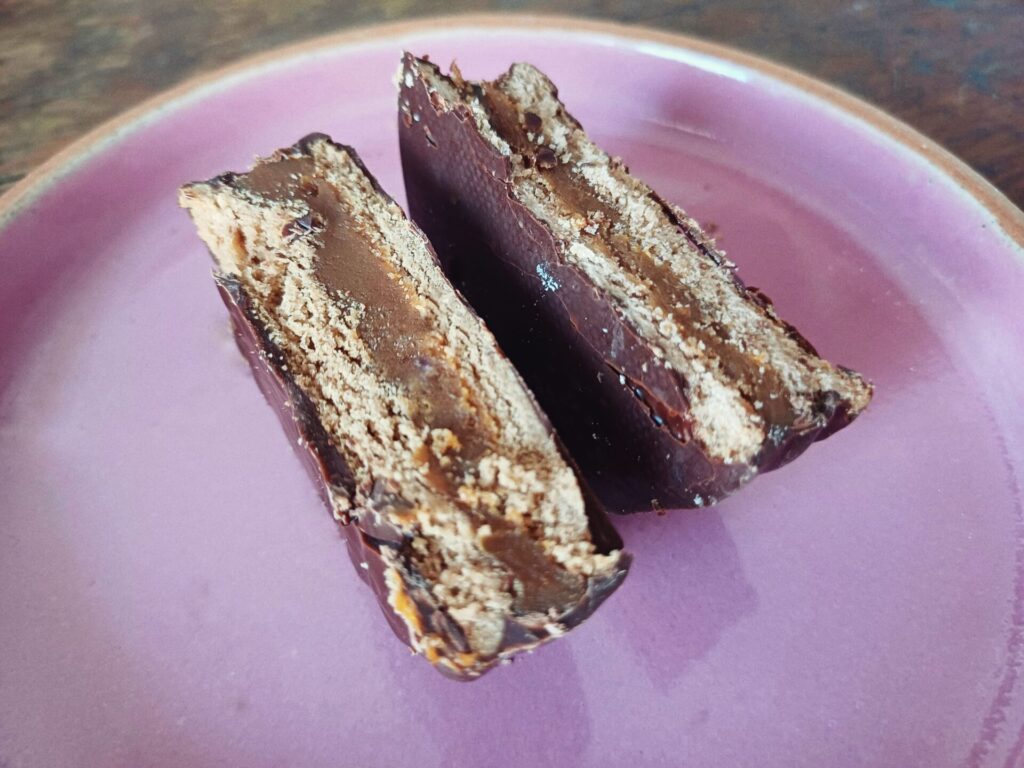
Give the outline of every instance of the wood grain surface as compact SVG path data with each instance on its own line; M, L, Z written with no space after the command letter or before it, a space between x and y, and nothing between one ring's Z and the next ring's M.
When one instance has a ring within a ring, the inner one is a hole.
M352 26L388 20L470 11L519 11L573 14L676 31L727 44L778 61L839 86L893 113L958 155L1024 207L1024 2L1020 0L771 0L564 0L555 4L524 0L382 0L378 2L314 0L222 0L218 3L176 0L0 0L0 193L57 150L96 125L185 78L255 52Z

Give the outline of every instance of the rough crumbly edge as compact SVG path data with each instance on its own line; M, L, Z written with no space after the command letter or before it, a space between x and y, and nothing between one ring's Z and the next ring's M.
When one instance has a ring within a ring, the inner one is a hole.
M859 374L837 367L806 350L788 334L772 307L755 305L737 287L731 272L733 266L682 210L672 205L667 208L691 233L684 235L649 186L632 176L618 158L611 158L588 139L581 126L566 112L552 81L530 64L518 63L491 85L497 87L515 103L522 114L529 111L541 117L541 129L532 139L553 151L560 162L569 163L587 180L601 201L621 214L621 230L633 247L673 273L697 299L706 318L727 325L733 332L728 342L761 363L761 372L774 369L796 411L813 425L814 396L831 390L847 402L851 418L869 403L872 388ZM717 357L706 354L705 345L656 302L646 280L589 245L587 236L595 231L592 218L582 217L563 203L542 174L527 164L492 127L486 110L470 89L460 89L433 67L413 64L414 70L403 75L406 88L419 76L438 97L434 102L441 111L467 107L482 137L509 160L512 176L511 190L518 200L551 230L562 245L563 255L615 303L616 308L650 346L663 365L680 372L689 384L690 407L694 417L694 435L709 455L726 463L749 464L771 437L770 427L758 412L763 404L742 395L721 368Z
M301 201L274 202L216 180L187 186L180 195L222 272L238 279L257 303L272 340L286 353L291 374L316 405L321 422L354 473L357 488L368 489L380 482L392 484L415 506L399 524L412 536L412 554L417 570L430 582L432 594L462 628L474 649L486 654L496 650L514 599L508 588L508 571L481 547L490 530L477 515L465 512L425 483L424 451L429 451L442 463L457 441L447 430L418 430L406 394L364 362L372 358L358 332L362 306L331 295L314 276L317 245L314 232L294 240L285 235L287 225L309 212ZM476 403L488 407L500 431L500 449L483 457L457 490L461 501L472 510L505 518L539 542L549 558L571 574L597 576L614 571L621 553L598 554L591 542L584 504L577 479L560 454L549 428L539 417L531 397L481 321L469 311L445 279L422 238L395 203L380 194L350 155L339 146L323 139L307 147L321 176L328 182L393 269L409 300L435 325L440 352L458 373ZM346 498L335 489L336 515L365 506L367 497ZM420 638L422 650L430 656L429 639ZM415 646L421 627L409 626Z

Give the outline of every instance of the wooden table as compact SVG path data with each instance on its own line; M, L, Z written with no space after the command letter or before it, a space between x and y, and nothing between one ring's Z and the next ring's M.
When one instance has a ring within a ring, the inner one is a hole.
M357 24L471 10L515 10L583 15L681 32L721 42L782 62L842 87L878 105L945 145L1003 190L1016 203L1024 207L1024 4L1019 0L778 0L760 3L743 0L569 0L554 4L528 0L382 0L378 1L279 0L94 0L84 3L49 0L0 0L0 193L57 150L102 121L193 74L258 51Z

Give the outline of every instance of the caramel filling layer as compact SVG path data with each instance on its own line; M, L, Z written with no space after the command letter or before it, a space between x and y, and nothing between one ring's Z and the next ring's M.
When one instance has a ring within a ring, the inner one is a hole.
M397 384L408 396L415 424L426 429L449 429L458 441L458 456L464 461L474 460L493 448L499 435L486 410L479 408L461 376L441 351L444 342L426 314L417 309L417 298L404 283L402 276L373 247L367 234L348 212L336 189L317 175L313 157L298 157L262 164L240 179L242 186L270 201L300 200L308 206L309 214L291 223L289 235L299 237L312 233L318 243L315 276L340 301L360 305L359 333L371 354L370 362L386 380ZM434 462L426 477L438 492L447 492L451 483L458 483L456 466L442 473L428 450L421 459Z
M444 350L444 340L406 277L380 253L333 185L319 176L313 157L294 157L263 164L236 180L237 186L270 201L304 203L309 212L286 225L285 237L312 237L316 245L315 277L337 301L359 305L358 333L371 354L365 364L373 366L385 382L393 383L406 394L414 424L425 431L449 430L457 442L443 464L425 444L416 451L413 459L426 467L422 480L429 488L495 531L484 538L483 549L502 564L518 582L516 609L527 613L578 603L585 591L584 579L555 566L536 540L503 519L459 500L458 489L477 460L489 453L503 453L500 431L489 408L476 401L473 385L461 376L457 364ZM412 514L398 501L386 505L392 515ZM301 355L302 349L290 353Z
M771 425L790 426L797 420L798 413L780 377L765 361L745 352L724 325L708 316L695 292L675 275L671 268L639 249L624 230L620 213L603 200L587 179L573 167L572 159L566 162L545 145L542 118L528 111L523 112L510 97L493 84L482 84L463 96L476 99L484 109L494 130L522 160L524 167L536 171L565 208L588 222L579 235L589 248L616 263L624 270L641 278L647 286L653 303L674 320L703 349L706 356L717 360L724 376L736 385L752 410ZM702 271L722 268L707 261L699 265Z

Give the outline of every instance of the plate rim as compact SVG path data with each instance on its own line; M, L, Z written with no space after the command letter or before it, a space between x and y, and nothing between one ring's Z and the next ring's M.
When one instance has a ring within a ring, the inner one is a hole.
M563 31L576 37L587 34L614 37L632 44L651 43L718 59L742 67L783 83L841 111L845 115L876 130L945 175L957 188L985 208L1009 239L1024 251L1024 212L988 180L939 143L879 107L840 88L788 66L729 46L680 33L662 31L639 25L558 14L504 13L460 13L430 16L415 19L356 26L272 48L192 76L99 124L42 162L0 196L0 234L34 202L84 162L118 140L188 102L190 96L198 95L204 88L279 63L348 46L427 31L463 28Z

